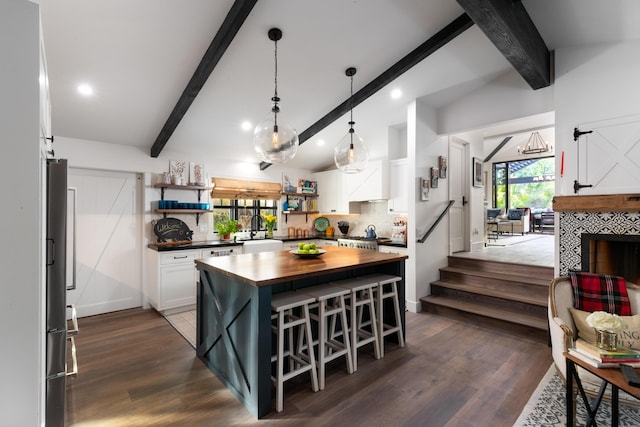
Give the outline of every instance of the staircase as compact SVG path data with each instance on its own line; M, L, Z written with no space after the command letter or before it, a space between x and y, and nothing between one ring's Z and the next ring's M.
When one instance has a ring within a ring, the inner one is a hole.
M547 300L548 296L548 286L554 275L554 268L468 258L449 256L449 266L440 269L440 280L431 283L431 295L421 298L422 311L450 317L480 325L526 336L536 339L548 340Z

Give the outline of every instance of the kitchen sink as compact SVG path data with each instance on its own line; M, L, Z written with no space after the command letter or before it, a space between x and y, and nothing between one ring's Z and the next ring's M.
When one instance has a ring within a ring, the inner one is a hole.
M269 239L255 239L251 240L243 240L243 253L255 253L273 251L279 251L283 250L283 241L279 240Z

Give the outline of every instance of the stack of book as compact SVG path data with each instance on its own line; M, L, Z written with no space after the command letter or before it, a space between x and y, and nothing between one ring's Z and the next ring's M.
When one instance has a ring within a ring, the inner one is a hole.
M630 365L640 369L640 352L630 349L620 348L614 351L608 351L600 348L593 343L578 339L575 343L575 348L569 349L569 353L597 368L617 368L621 364Z

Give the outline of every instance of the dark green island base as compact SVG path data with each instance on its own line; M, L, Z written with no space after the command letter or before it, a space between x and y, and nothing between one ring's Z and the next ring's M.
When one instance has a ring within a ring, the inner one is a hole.
M271 294L293 290L372 273L383 273L396 275L404 278L398 284L402 329L405 329L405 255L384 253L339 247L325 247L327 252L317 258L301 259L287 251L244 254L195 260L200 276L197 292L197 323L196 354L209 368L238 398L253 415L260 418L272 411L271 355L272 336L271 323ZM386 323L394 325L393 310L385 306Z

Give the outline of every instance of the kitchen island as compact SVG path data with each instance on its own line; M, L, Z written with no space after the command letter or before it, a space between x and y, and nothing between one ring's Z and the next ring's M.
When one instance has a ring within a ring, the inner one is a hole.
M383 253L340 247L326 247L324 255L314 258L299 258L287 251L271 252L201 259L195 261L200 275L197 296L197 319L196 354L240 400L251 413L259 418L272 411L271 348L273 340L271 328L271 294L293 290L372 273L385 273L403 277L398 284L402 329L405 328L404 312L405 293L404 284L406 255ZM395 320L390 316L386 323L395 324ZM394 313L389 309L385 309L385 313Z

